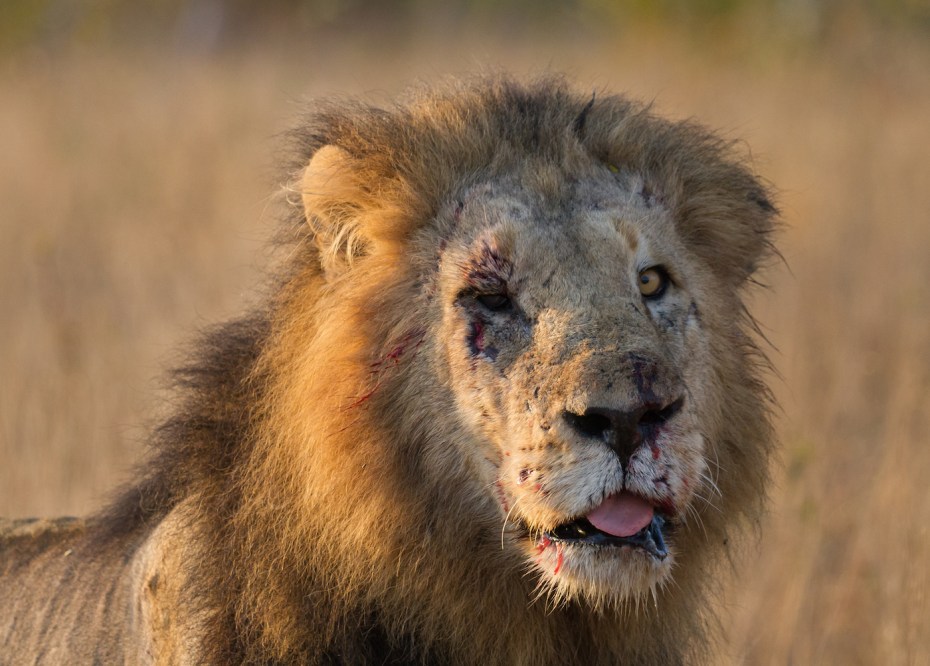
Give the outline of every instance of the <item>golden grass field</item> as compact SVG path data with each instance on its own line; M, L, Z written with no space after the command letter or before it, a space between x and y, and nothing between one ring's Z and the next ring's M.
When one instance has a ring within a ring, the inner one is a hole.
M297 116L301 96L360 94L382 101L411 81L492 63L518 73L563 70L585 87L626 91L674 117L696 117L750 147L754 166L778 187L786 226L778 240L786 263L772 265L753 306L771 343L782 455L767 515L725 601L730 642L721 661L754 664L930 664L930 51L914 36L856 28L828 45L755 45L739 38L699 40L653 26L611 37L601 32L556 37L533 33L428 32L394 42L367 34L296 43L268 38L202 55L174 47L95 47L88 43L52 50L29 46L2 56L0 69L0 515L82 514L98 506L141 458L147 431L164 408L158 382L196 328L238 312L257 293L277 212L275 158L279 134Z

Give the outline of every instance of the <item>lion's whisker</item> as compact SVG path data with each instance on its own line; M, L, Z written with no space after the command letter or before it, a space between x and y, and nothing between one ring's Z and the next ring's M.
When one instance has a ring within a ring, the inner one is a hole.
M506 515L505 515L501 530L501 549L504 550L505 548L505 532L508 521L511 515L514 511L522 498L516 498L513 503Z
M702 471L699 475L699 478L704 481L708 488L714 492L718 497L722 498L723 496L722 492L714 479L706 472Z

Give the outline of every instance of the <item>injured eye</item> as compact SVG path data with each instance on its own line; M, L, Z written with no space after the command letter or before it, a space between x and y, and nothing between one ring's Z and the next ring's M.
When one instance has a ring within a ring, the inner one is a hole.
M644 298L659 298L665 291L669 281L666 271L661 266L654 266L640 272L637 280L640 292Z
M482 306L491 311L500 311L508 309L511 305L511 299L506 294L496 293L491 294L481 294L475 297L476 299Z

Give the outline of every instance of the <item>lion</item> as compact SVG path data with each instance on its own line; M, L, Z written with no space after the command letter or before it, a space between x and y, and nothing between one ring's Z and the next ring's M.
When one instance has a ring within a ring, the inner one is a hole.
M770 192L730 144L696 123L665 120L623 95L581 95L558 76L525 82L495 75L418 88L387 107L347 101L318 103L291 136L296 148L287 169L284 264L261 307L207 333L177 377L175 414L153 433L151 461L109 507L86 519L5 522L0 528L0 641L4 663L676 664L709 660L720 633L713 602L740 536L759 519L773 446L765 362L743 300L756 272L770 258L777 213Z

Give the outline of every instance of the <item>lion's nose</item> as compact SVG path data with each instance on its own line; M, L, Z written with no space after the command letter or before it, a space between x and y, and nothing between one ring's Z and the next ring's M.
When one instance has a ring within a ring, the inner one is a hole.
M684 401L683 396L667 404L645 402L630 410L624 410L602 407L587 408L581 415L566 410L563 415L568 424L578 433L589 438L597 438L606 443L618 456L622 464L626 464L631 456L643 443L653 437L656 429L669 420L681 409Z

